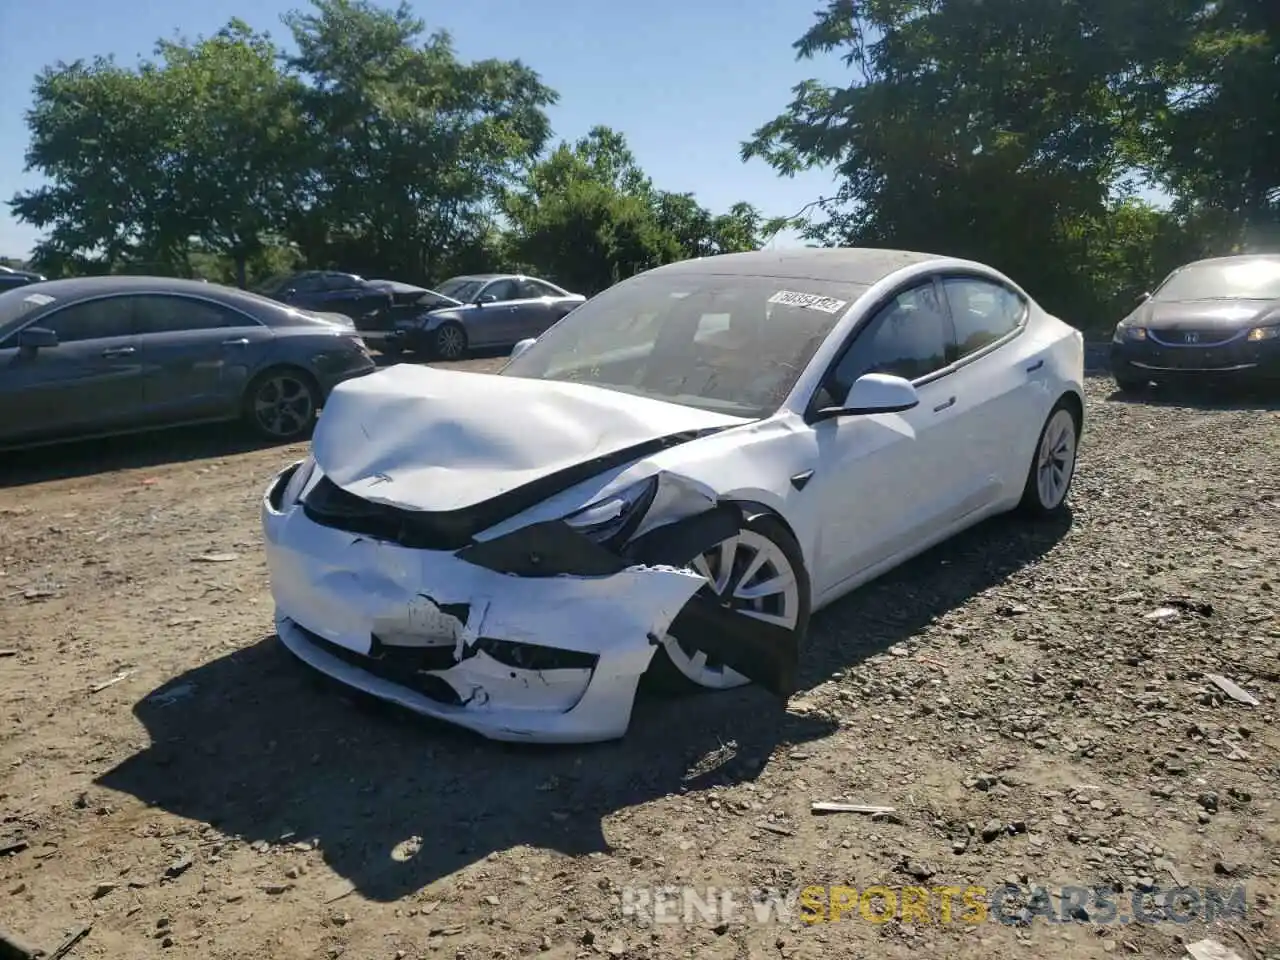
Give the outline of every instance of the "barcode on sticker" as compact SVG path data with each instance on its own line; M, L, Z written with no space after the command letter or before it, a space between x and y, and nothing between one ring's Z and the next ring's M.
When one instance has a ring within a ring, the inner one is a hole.
M816 310L832 314L838 313L847 305L847 301L834 298L799 292L782 290L776 293L769 298L768 302L771 303Z

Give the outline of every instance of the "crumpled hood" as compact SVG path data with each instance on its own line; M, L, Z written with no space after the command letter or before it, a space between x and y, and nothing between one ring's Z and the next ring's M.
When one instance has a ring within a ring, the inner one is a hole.
M581 384L457 371L403 364L339 384L328 398L315 430L312 448L318 466L333 483L352 494L371 501L419 511L444 512L474 506L560 470L678 433L743 424L749 420Z

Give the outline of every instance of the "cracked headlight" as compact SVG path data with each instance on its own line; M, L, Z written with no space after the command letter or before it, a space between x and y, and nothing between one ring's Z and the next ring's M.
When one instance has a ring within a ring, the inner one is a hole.
M599 543L605 544L623 540L638 527L655 496L658 486L657 475L631 485L608 497L590 504L564 517L564 522L580 533Z
M316 463L313 457L309 455L297 464L281 496L281 510L288 510L295 505L314 474Z

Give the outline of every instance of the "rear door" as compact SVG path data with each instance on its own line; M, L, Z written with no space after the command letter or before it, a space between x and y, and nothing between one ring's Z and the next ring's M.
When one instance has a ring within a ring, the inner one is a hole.
M538 337L558 319L560 315L554 311L554 292L546 286L528 278L522 278L516 281L516 299L513 303L513 329L510 335L513 343L526 338Z
M144 420L143 370L131 306L126 296L104 296L72 303L42 314L29 325L54 331L58 345L29 351L17 348L17 331L0 346L0 437L6 441L89 434L127 428Z
M1026 330L1030 306L1019 293L991 279L976 275L948 274L940 280L956 334L954 437L956 452L953 476L966 492L965 501L975 510L1021 494L1043 418L1048 410L1045 358L1046 344L1037 344Z
M198 297L164 294L143 294L132 297L139 333L139 344L145 368L144 395L149 418L159 422L235 415L248 379L272 340L271 331L253 318L224 304Z

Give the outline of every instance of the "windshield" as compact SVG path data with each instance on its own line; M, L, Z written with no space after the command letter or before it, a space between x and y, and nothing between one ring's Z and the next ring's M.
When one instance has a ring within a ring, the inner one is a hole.
M1221 299L1280 299L1280 258L1259 258L1193 264L1175 272L1155 292L1152 299L1159 301L1175 301Z
M53 302L55 298L47 294L37 292L29 285L10 289L0 294L0 340L21 323L26 314L32 310Z
M743 417L762 418L778 408L823 340L866 287L859 284L816 280L708 274L662 274L638 276L611 288L569 313L501 371L503 375L578 382Z
M485 281L464 277L454 277L434 288L436 292L461 303L472 303Z

